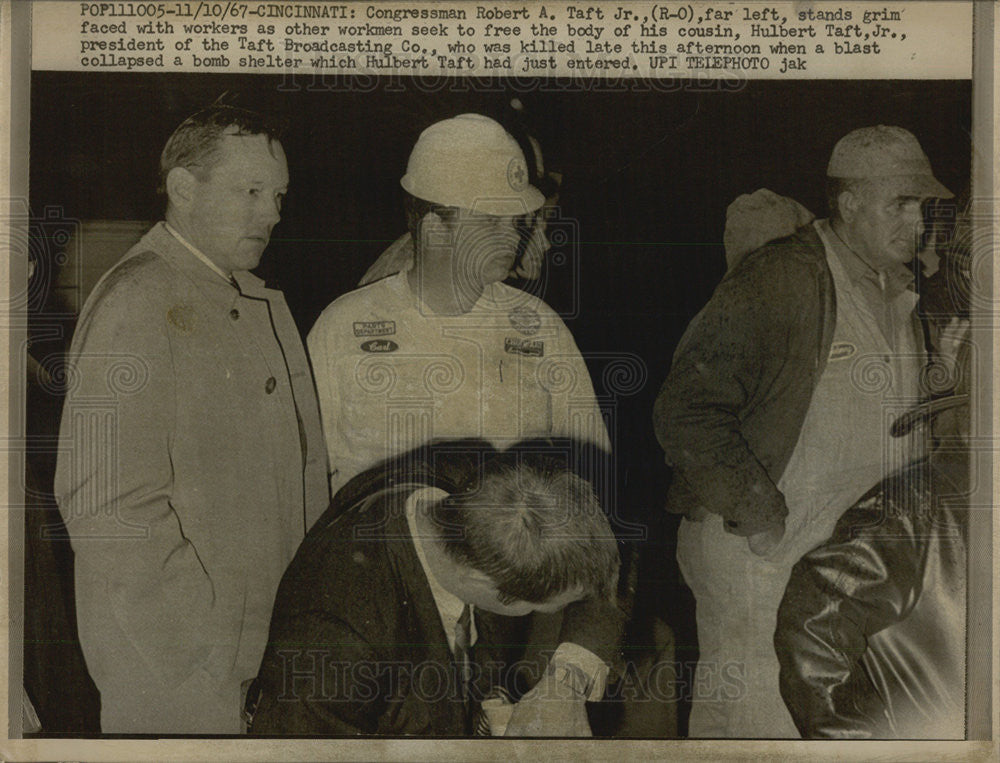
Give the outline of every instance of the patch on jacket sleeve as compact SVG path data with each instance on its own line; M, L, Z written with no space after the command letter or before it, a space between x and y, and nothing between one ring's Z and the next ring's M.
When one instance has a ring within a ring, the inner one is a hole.
M357 321L353 322L353 332L355 337L383 336L396 334L396 326L395 321L383 321Z
M515 337L505 337L504 349L506 353L537 357L542 357L544 354L544 342L541 340L532 340Z
M831 361L847 359L853 356L857 352L857 347L853 344L849 342L834 342L831 347L828 360Z

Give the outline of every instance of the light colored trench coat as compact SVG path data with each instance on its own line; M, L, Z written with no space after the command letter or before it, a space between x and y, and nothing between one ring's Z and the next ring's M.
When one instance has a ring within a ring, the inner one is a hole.
M325 454L312 378L302 344L282 294L247 272L236 272L239 290L192 255L161 223L149 231L98 284L81 313L70 354L55 491L75 551L76 597L81 646L102 699L102 730L106 733L240 733L240 684L256 675L266 641L275 592L282 575L307 530L328 504Z

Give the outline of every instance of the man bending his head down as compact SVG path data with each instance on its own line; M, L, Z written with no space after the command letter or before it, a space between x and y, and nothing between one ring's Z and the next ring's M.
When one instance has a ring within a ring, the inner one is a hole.
M482 458L450 493L429 479L398 482L376 490L347 508L334 505L308 536L282 582L260 677L261 695L252 730L264 734L353 734L457 736L503 732L509 704L539 681L521 660L530 613L555 611L587 598L612 599L620 563L614 535L589 484L571 471L532 453L510 451ZM534 729L535 733L563 736L587 731L581 702L579 727ZM555 692L569 687L557 681Z

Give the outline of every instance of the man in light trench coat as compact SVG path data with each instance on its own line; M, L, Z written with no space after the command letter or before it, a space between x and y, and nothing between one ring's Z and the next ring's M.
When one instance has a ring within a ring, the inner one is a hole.
M171 135L161 156L161 184L167 198L165 221L156 224L99 282L82 311L71 349L55 488L75 553L76 595L80 638L88 667L101 694L101 724L104 733L242 733L241 691L260 667L276 588L303 535L328 504L325 454L313 382L302 344L282 294L247 271L257 266L278 220L289 180L285 157L275 129L259 114L227 106L213 106L190 117Z

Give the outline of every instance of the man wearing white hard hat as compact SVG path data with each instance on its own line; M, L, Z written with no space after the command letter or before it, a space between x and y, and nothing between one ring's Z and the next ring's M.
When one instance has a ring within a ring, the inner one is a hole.
M920 433L893 440L888 434L894 420L923 397L920 380L925 358L922 330L913 311L917 298L907 263L915 257L922 232L922 202L952 194L934 178L929 161L913 135L899 127L876 126L853 131L836 143L827 170L830 218L814 221L745 255L729 272L682 338L655 407L653 423L675 477L668 496L668 509L684 515L678 535L678 562L695 596L700 657L689 734L704 737L798 737L778 690L778 664L773 645L777 609L794 563L807 551L827 539L841 514L887 474L922 456Z
M498 447L532 436L574 437L610 447L587 369L572 337L558 315L538 298L501 283L508 275L519 244L519 220L542 206L545 197L530 184L523 154L515 140L495 121L476 114L465 114L433 124L420 135L400 184L406 192L406 217L414 243L414 266L343 296L326 308L309 334L308 345L315 373L330 462L331 486L334 493L356 474L385 459L437 438L482 437Z
M331 490L334 495L356 474L435 439L481 438L500 450L526 438L568 438L610 451L609 440L585 364L568 329L556 313L538 298L502 283L511 270L526 218L543 205L544 195L530 184L524 156L516 141L497 122L477 114L465 114L433 124L420 134L401 182L414 252L412 267L344 295L325 309L307 337L329 456ZM524 734L572 735L587 724L583 701L602 697L609 667L603 658L571 641L574 623L615 620L618 607L601 601L598 614L567 615L559 643L543 682L571 675L583 678L574 688L573 707L560 710L539 691L528 697L538 712L516 712L511 723Z

